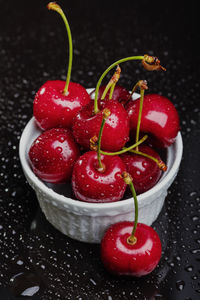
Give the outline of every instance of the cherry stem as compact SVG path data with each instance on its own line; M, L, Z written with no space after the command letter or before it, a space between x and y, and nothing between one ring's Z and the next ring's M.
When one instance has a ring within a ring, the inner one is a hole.
M112 88L113 85L116 84L120 77L121 69L118 65L117 68L114 74L106 86L106 87L102 95L101 100L104 100L106 95L107 95L108 90L111 88ZM109 95L109 99L111 99L110 97Z
M148 135L146 135L136 143L129 147L125 148L122 149L122 150L115 152L107 152L100 150L100 152L101 154L110 156L119 155L127 152L133 149L134 148L135 148L142 143L148 138Z
M134 60L143 60L144 58L144 56L130 56L132 57L127 57L119 60L110 65L103 73L100 77L97 83L95 91L94 108L94 112L96 115L99 111L98 106L98 98L99 88L103 79L111 69L112 69L119 64L127 61Z
M129 244L133 245L137 242L137 238L135 237L135 233L137 228L138 220L138 202L136 192L133 184L131 175L129 173L125 172L123 172L122 176L126 184L129 185L130 190L131 190L134 201L135 213L134 225L132 231L131 235L128 237L127 242Z
M67 32L68 36L69 48L69 55L68 68L66 80L65 86L63 92L64 95L66 95L68 94L68 90L71 74L72 66L73 50L72 41L72 37L70 27L67 19L63 11L60 6L56 3L54 2L50 2L47 6L47 7L49 10L53 10L59 13L63 20L66 27Z
M101 143L102 135L104 127L106 120L109 116L110 114L110 110L106 108L103 111L103 117L99 133L98 141L97 150L97 155L99 166L99 171L104 171L104 166L101 161Z
M135 150L131 149L133 150L129 150L129 152L146 157L154 161L162 171L166 171L167 170L167 166L165 164L161 159L157 159L154 157L143 152ZM126 149L125 147L122 149Z
M142 87L140 90L140 101L139 110L138 119L136 131L136 143L137 143L139 139L140 128L141 122L142 112L143 106L144 94L144 90ZM139 151L138 145L136 148L137 151Z
M138 87L143 88L145 90L147 90L148 89L147 82L146 80L139 80L134 86L130 94L129 99L130 101L130 97L131 99L133 95Z
M115 83L113 83L110 89L109 98L109 100L111 100L113 95L114 90L116 85L116 81Z

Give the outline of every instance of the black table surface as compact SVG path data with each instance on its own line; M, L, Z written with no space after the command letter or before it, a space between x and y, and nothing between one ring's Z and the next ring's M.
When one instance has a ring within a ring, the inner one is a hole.
M200 169L199 150L200 118L199 53L198 11L196 2L178 3L147 1L59 1L68 17L73 37L74 54L72 80L80 83L89 88L94 87L99 77L106 67L116 60L127 56L148 54L157 55L168 72L147 72L137 63L127 63L122 66L121 84L130 89L137 80L145 78L148 82L150 93L160 93L173 101L180 115L181 129L184 145L184 154L179 173L168 193L163 209L153 226L161 236L163 251L162 258L154 273L139 279L110 276L103 268L99 254L99 245L92 245L78 242L63 235L47 222L39 207L35 194L26 181L22 171L18 155L19 140L23 129L32 115L32 106L35 93L43 83L50 79L65 79L67 66L67 36L61 19L57 14L46 9L47 1L0 1L0 113L0 168L0 299L55 299L108 299L146 299L195 300L200 299L200 198L199 189ZM36 285L32 297L15 298L22 288ZM20 272L19 280L12 280Z

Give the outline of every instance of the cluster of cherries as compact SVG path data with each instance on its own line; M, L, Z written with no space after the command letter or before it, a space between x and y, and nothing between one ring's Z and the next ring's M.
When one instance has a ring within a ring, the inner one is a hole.
M151 138L151 144L161 147L167 147L174 142L179 129L179 117L173 104L165 97L155 94L144 95L147 85L146 81L140 80L134 87L131 93L117 84L121 71L119 64L131 60L140 60L146 70L165 70L158 59L149 55L128 57L117 61L107 68L98 81L95 91L89 95L84 87L79 84L70 81L72 62L72 39L69 25L65 15L58 4L52 2L48 4L48 8L59 13L64 21L68 33L69 47L69 62L66 82L58 80L48 81L40 88L35 97L33 111L36 123L43 132L33 143L29 151L29 160L33 171L41 180L55 184L64 183L70 180L75 198L81 201L101 203L118 201L122 199L128 184L133 195L135 206L135 222L123 222L113 225L106 233L102 241L101 248L102 259L106 268L113 273L140 276L150 273L159 262L161 254L161 244L158 235L151 227L137 222L138 216L137 194L145 192L156 184L162 173L167 168L157 152L146 144L140 145L148 138L147 133ZM117 68L113 76L106 86L101 86L101 82L108 72L117 66ZM140 97L133 102L132 95L138 87L140 91ZM134 134L135 138L134 144L130 145Z

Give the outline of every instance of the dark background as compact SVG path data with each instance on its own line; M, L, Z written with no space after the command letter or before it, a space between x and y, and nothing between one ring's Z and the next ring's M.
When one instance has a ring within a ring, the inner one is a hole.
M21 289L35 285L41 288L31 299L80 299L105 299L109 300L116 299L197 300L200 296L200 237L199 233L200 223L200 197L199 193L200 163L199 157L200 147L199 142L200 126L199 122L200 112L199 108L200 94L199 88L200 66L199 44L200 44L197 1L176 2L162 1L59 1L67 15L72 31L74 50L72 80L80 83L87 87L94 87L99 77L106 67L116 60L126 56L147 54L157 55L168 71L164 73L153 73L144 71L138 63L127 63L122 65L122 75L119 83L130 89L138 79L147 79L150 92L160 93L173 101L180 115L182 136L184 141L184 156L179 173L169 192L162 211L154 226L161 236L163 247L163 255L158 267L152 274L141 279L127 278L117 278L109 275L104 269L99 258L99 246L80 243L66 237L57 231L47 222L39 209L35 194L25 181L18 157L18 144L22 130L32 115L32 105L35 93L44 82L50 79L65 79L67 67L67 40L65 28L60 17L54 12L49 12L46 8L47 1L0 1L0 109L0 157L1 161L0 182L0 300L21 299L13 297ZM13 280L13 276L22 273L17 280Z

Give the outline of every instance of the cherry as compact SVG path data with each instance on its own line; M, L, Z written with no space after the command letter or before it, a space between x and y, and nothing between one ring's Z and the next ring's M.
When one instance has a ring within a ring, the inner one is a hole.
M161 243L158 235L153 228L144 224L140 223L137 224L137 228L135 233L135 237L138 241L133 245L128 243L127 240L131 233L133 226L133 222L124 221L124 222L117 223L110 227L104 236L101 245L101 257L104 265L107 270L112 273L118 275L129 275L139 277L148 274L154 270L158 263L160 259L161 255Z
M77 112L85 105L90 102L90 97L84 87L77 83L70 82L71 71L72 65L72 40L70 28L67 20L60 6L54 2L50 2L47 7L51 10L58 12L61 16L65 24L67 30L69 43L69 61L66 82L58 80L52 81L48 81L40 88L35 97L33 107L33 113L37 124L42 130L46 130L55 127L66 127L70 128L72 125L72 121Z
M126 185L120 173L125 171L125 167L121 159L117 156L112 157L101 155L101 144L103 131L106 121L109 117L111 113L109 109L103 109L103 117L100 128L97 148L96 146L97 154L95 151L87 152L81 156L74 166L72 178L72 186L75 196L80 200L88 202L112 202L120 200L123 196L126 188ZM93 148L95 145L93 143Z
M84 148L89 149L90 143L90 139L94 136L98 136L103 116L103 109L107 108L112 112L106 122L102 139L102 149L109 151L116 151L122 148L129 139L129 123L128 116L126 111L121 104L116 101L110 100L100 105L101 109L100 113L94 114L93 107L93 103L91 103L86 106L78 113L74 119L73 124L73 134L76 142L83 146Z
M69 82L68 95L64 95L63 90L66 82L59 80L54 81L48 81L40 88L35 97L33 107L33 112L37 125L43 130L45 130L56 127L62 127L71 128L73 119L78 111L84 106L90 102L90 99L88 94L84 87L77 83Z
M150 158L138 154L132 153L127 153L122 155L121 158L123 161L126 167L127 172L132 176L134 184L135 189L138 194L140 194L148 190L154 186L157 183L161 176L162 172L158 165L159 162L161 162L160 156L156 153L153 149L146 145L141 145L139 148L140 152L141 152L156 159L155 161Z
M94 108L93 108L91 103L85 107L78 113L74 119L73 126L73 134L77 142L84 147L88 148L90 143L90 139L94 136L99 134L100 125L102 121L102 114L101 110L106 107L111 111L111 115L107 121L104 134L102 141L102 149L109 151L116 151L122 148L129 139L129 127L126 113L122 105L116 101L112 100L107 100L103 105L101 102L99 103L100 111L98 105L98 95L100 86L103 79L111 69L115 67L121 63L131 60L147 60L151 58L150 56L132 56L130 57L124 58L117 61L108 67L103 73L99 79L97 83L95 91ZM110 88L112 88L113 82L111 79L110 84L111 84Z
M124 105L127 103L130 97L130 94L127 89L123 87L120 85L116 85L113 92L112 99L112 100L117 101ZM107 86L103 85L99 87L98 101L100 100L106 87ZM95 94L95 90L91 92L90 96L93 100ZM106 101L109 100L109 94L110 93L106 94L105 99Z
M142 132L149 133L151 134L159 140L161 146L164 147L170 146L174 142L180 127L179 122L179 117L175 107L170 100L163 96L155 94L149 94L144 96L144 105L141 118L141 126L140 128ZM127 111L129 116L130 124L130 129L136 130L137 126L137 118L139 110L140 102L140 98L134 101L130 101L127 105Z
M125 171L122 175L125 181L129 186L133 195L135 207L135 219L134 223L127 221L120 222L113 225L107 230L102 240L101 245L101 258L104 265L107 270L112 273L118 275L127 275L134 276L138 277L146 275L153 271L157 265L160 259L162 249L160 240L158 235L153 228L141 223L138 223L138 205L136 193L133 185L131 176L127 173Z
M90 151L83 154L76 162L74 166L72 177L72 187L76 198L82 201L91 202L112 202L120 200L123 196L126 188L126 185L123 180L121 176L122 172L125 171L125 167L120 157L116 156L111 157L107 156L101 155L101 161L105 170L99 169L98 157L96 151Z
M29 153L29 158L30 164L35 174L41 179L47 182L54 183L61 183L66 181L70 179L71 177L73 166L75 162L79 156L79 151L78 147L75 143L72 135L69 129L59 128L54 128L49 130L42 133L33 143L30 148Z

